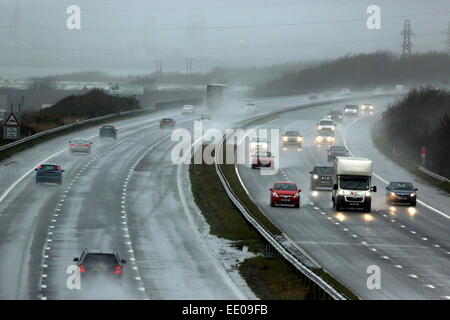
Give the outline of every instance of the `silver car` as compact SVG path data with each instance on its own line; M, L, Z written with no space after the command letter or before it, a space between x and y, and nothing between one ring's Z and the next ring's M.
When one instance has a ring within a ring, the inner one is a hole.
M76 152L85 153L90 153L91 151L91 147L93 143L86 139L80 138L75 138L69 141L69 147L70 153L78 153Z

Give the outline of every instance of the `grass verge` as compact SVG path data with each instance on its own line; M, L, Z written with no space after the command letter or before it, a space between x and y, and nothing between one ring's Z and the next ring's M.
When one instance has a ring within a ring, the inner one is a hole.
M57 137L81 130L97 126L104 123L110 123L119 120L123 120L152 113L155 111L150 110L146 110L141 113L130 115L118 115L109 119L105 120L101 120L77 126L78 127L71 128L39 137L35 139L28 141L6 150L0 152L0 161L8 158L15 154L31 147L50 140Z
M411 173L448 193L450 193L450 183L440 181L429 176L418 170L417 163L410 158L403 155L402 153L394 152L392 146L389 141L382 133L377 130L377 126L373 126L371 132L371 136L374 143L378 150L393 161L401 166Z
M190 164L189 171L191 186L195 201L210 226L210 233L219 237L235 241L236 246L247 245L252 252L263 255L265 244L260 235L245 219L227 196L223 187L216 174L215 165L201 164ZM297 272L283 259L279 257L265 257L260 255L246 260L239 266L239 272L256 295L261 299L297 299L302 300L308 297L312 298L313 294L309 284L301 281Z
M236 246L248 245L250 251L259 255L244 261L239 267L240 273L254 293L261 299L308 300L329 298L318 292L312 282L303 275L283 258L278 256L272 257L264 257L265 241L246 220L228 197L216 173L214 165L202 164L190 164L189 171L191 186L195 201L210 226L210 233L219 237L235 241ZM250 199L240 183L234 170L234 165L223 165L222 168L235 193L245 205L253 209L252 214L258 219L267 220L267 228L274 228L274 234L281 234L280 230L273 225L268 219ZM324 277L327 281L351 299L359 299L352 292L324 271L320 269L317 274Z

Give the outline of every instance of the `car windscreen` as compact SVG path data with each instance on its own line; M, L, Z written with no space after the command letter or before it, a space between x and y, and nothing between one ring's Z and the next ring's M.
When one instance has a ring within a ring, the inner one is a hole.
M361 178L355 177L348 178L346 177L341 177L340 180L340 187L341 189L352 190L368 190L369 188L369 178L359 177Z
M350 106L346 106L345 109L355 109L359 108L355 105L348 105Z
M273 189L276 190L280 190L293 191L297 190L297 186L294 184L282 183L279 183L275 184Z
M348 150L343 146L334 146L330 148L330 151L337 152L345 152Z
M79 143L77 144L82 143L87 143L87 141L83 139L77 138L74 139L73 140L72 138L71 143Z
M391 185L391 189L404 190L409 190L411 191L415 189L411 183L392 183Z
M324 166L322 167L315 167L313 171L315 174L324 175L333 175L334 171L334 168L332 167Z
M41 165L40 170L48 171L52 171L57 170L57 166L55 165Z
M90 266L114 266L118 264L117 260L115 256L111 254L98 254L88 253L85 257L82 263L85 265Z
M295 131L287 131L285 135L288 136L299 136L299 133Z
M334 125L334 122L333 121L325 120L321 120L319 123L319 125L324 126L330 126Z

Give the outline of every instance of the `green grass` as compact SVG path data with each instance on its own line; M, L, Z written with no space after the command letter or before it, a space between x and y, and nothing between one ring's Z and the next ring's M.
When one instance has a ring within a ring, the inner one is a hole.
M436 179L425 174L417 169L417 163L409 157L405 156L402 152L398 152L394 153L392 146L389 141L381 132L377 130L377 126L373 126L371 133L372 139L374 143L378 150L393 161L401 166L411 173L421 178L431 184L439 188L448 193L450 193L450 183L440 181Z
M278 257L270 258L265 258L261 256L246 260L240 265L239 271L242 277L246 279L249 286L252 290L260 299L267 300L304 300L315 299L311 287L299 277L298 272L294 272L289 264L282 258Z
M81 130L97 126L104 123L110 123L119 120L123 120L140 116L148 114L154 112L150 110L142 111L142 113L130 115L118 115L112 118L105 120L101 120L81 125L74 128L70 128L57 132L45 135L23 143L9 149L0 152L0 161L8 158L17 153L44 142L48 141L57 137ZM3 144L7 144L11 142L6 142Z
M261 299L283 299L308 300L331 299L323 291L318 289L307 277L302 274L283 258L278 256L272 257L264 257L265 247L265 241L234 205L227 195L216 173L214 164L190 164L189 169L191 187L195 201L210 226L210 233L219 237L234 241L236 246L248 246L250 251L257 253L257 257L246 259L239 267L240 273L254 293ZM222 169L235 193L259 221L264 220L267 228L279 236L282 232L272 224L268 219L250 199L241 185L234 170L234 165L222 165ZM348 289L322 270L316 270L318 275L323 275L329 283L352 299L358 298Z
M219 237L234 241L236 246L248 246L250 251L257 253L257 257L245 260L239 267L239 271L255 294L262 299L298 299L303 300L307 295L311 296L309 284L301 281L297 272L283 259L279 257L274 258L261 256L265 249L265 244L259 234L247 221L227 196L223 187L216 174L215 165L201 164L190 164L189 171L191 186L195 201L210 226L210 233Z
M236 241L236 245L247 245L252 252L260 252L262 243L259 235L249 224L230 200L227 196L220 181L217 176L214 165L200 164L191 164L189 168L190 180L195 201L210 226L210 233L219 237L231 240Z
M359 297L355 294L348 288L338 281L332 276L322 269L321 268L317 268L313 270L313 271L323 279L330 284L338 291L342 294L346 296L349 300L359 300Z
M269 231L274 235L280 235L282 234L281 230L274 225L265 215L259 208L252 200L245 190L240 182L237 174L235 170L235 164L221 164L220 166L224 175L230 186L233 192L241 202L245 206L249 213L261 223ZM226 159L226 150L230 149L235 150L235 148L228 148L224 143L223 148L223 159Z

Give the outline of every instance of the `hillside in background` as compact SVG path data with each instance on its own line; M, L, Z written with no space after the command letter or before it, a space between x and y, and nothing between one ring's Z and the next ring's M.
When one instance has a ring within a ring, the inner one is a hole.
M369 54L350 55L301 70L286 73L273 80L268 81L255 87L254 96L271 96L291 94L303 94L323 90L348 87L352 89L366 89L378 87L391 87L396 84L404 84L415 86L427 83L447 83L450 78L450 55L445 53L431 52L424 54L417 54L407 58L403 58L388 52L378 52Z

